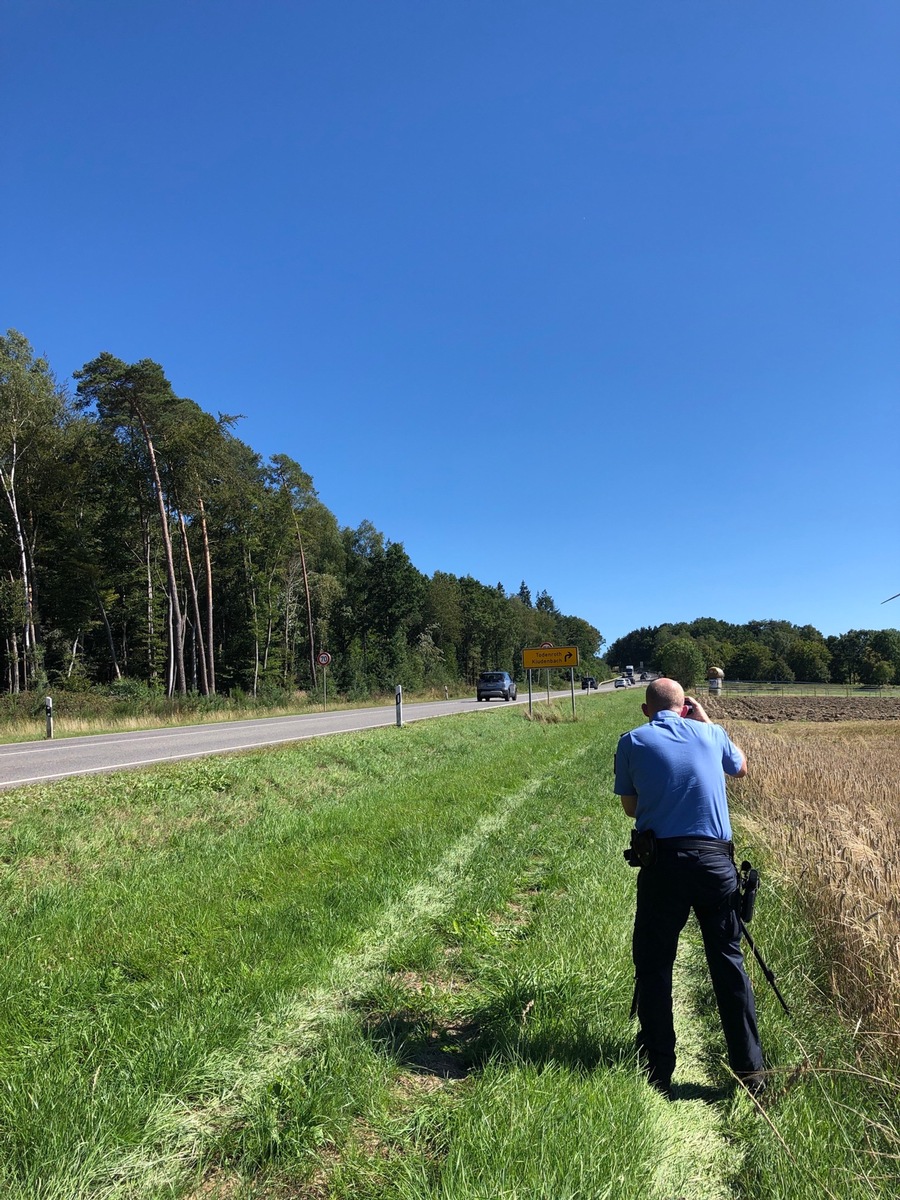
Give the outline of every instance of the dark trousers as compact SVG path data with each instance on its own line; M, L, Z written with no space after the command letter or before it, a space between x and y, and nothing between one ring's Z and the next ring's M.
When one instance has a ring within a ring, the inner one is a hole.
M660 850L656 864L640 869L637 884L637 905L633 939L633 955L637 983L638 1045L651 1079L668 1081L675 1066L675 1036L672 1014L672 972L680 934L693 908L698 920L732 1070L741 1075L762 1070L763 1065L752 988L744 966L737 909L738 875L734 862L724 852L704 850Z

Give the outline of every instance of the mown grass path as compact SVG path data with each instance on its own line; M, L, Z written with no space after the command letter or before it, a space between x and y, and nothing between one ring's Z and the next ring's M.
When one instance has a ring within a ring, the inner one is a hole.
M612 752L619 732L637 720L637 698L627 695L581 700L578 721L528 722L521 710L338 738L294 748L0 796L3 1006L0 1010L0 1194L13 1200L176 1197L285 1200L289 1197L561 1200L792 1197L891 1195L896 1100L890 1080L862 1089L854 1076L823 1071L857 1066L855 1046L824 1005L813 937L798 934L788 902L772 895L763 933L776 960L793 951L784 982L798 1002L799 1022L790 1026L760 993L760 1019L777 1081L797 1064L798 1044L816 1046L816 1070L773 1092L764 1117L729 1081L702 963L689 939L679 963L679 1061L676 1103L668 1104L642 1081L632 1051L630 937L635 877L620 857L628 826L610 792Z

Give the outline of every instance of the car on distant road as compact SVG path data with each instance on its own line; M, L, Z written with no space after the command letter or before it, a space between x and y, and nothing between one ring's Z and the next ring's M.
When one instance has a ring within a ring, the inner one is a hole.
M598 689L598 686L596 678L588 676L581 677L581 686L582 690Z
M629 687L629 682L625 677L620 677L615 679L614 684L615 688L625 687Z
M480 673L477 683L477 698L479 702L483 700L487 701L495 697L508 701L517 699L517 686L508 673L504 671L486 671Z

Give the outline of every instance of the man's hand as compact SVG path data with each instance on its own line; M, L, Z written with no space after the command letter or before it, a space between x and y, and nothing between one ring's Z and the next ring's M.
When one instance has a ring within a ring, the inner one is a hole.
M686 719L694 720L700 723L712 723L700 702L694 696L685 695L685 704L690 707L686 715Z

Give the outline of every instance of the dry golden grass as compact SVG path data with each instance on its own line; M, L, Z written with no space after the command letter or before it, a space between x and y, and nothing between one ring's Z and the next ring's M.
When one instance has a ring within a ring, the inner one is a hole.
M61 705L57 705L54 716L54 737L60 738L223 723L311 713L324 711L324 705L306 701L301 695L296 704L199 710L174 711L166 714L147 713L130 715L66 715L60 712ZM46 719L42 714L32 719L17 718L0 721L0 742L32 741L46 739ZM350 702L329 697L327 708L329 712L341 710L385 705L389 702L384 697L374 701Z
M750 775L738 788L738 813L747 832L772 849L787 882L797 884L830 955L833 989L850 1014L865 1019L884 1034L896 1036L900 1014L900 791L897 766L900 755L900 724L896 721L809 723L793 722L775 725L731 722L731 732L747 753Z
M298 690L289 703L250 702L232 705L223 700L221 707L203 707L189 704L180 709L177 698L169 711L157 711L152 704L145 711L132 713L103 710L96 712L66 711L67 699L63 693L54 700L54 737L59 738L252 720L312 713L344 711L366 708L394 706L394 694L376 694L364 699L350 699L329 690L326 706L320 698ZM46 720L42 703L39 711L30 715L0 716L0 743L43 740L46 736ZM439 701L472 696L472 688L460 685L448 689L433 687L404 693L408 703Z
M53 730L56 738L179 727L187 725L219 723L263 717L291 715L308 709L275 707L262 711L230 709L215 711L175 713L164 715L62 716L57 712L54 717ZM46 719L42 716L29 720L19 718L0 721L0 742L10 742L44 740L46 736Z

